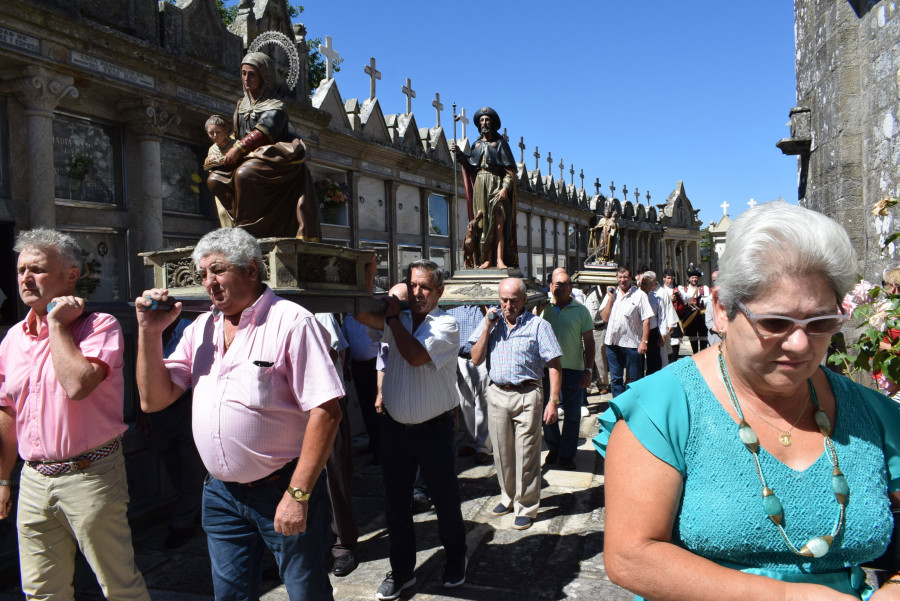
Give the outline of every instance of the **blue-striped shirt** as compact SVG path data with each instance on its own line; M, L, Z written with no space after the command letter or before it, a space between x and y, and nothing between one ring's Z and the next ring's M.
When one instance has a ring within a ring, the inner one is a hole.
M459 326L460 352L465 353L470 353L473 345L469 340L472 334L478 327L485 318L478 306L470 305L462 305L447 310L447 313L452 316L457 320Z
M489 373L491 382L502 385L518 385L528 380L542 380L544 366L551 360L562 355L562 351L551 326L548 322L525 310L517 319L514 327L510 330L505 318L501 315L496 326L492 330L488 341L489 365ZM484 320L468 340L472 343L476 343L480 337L484 327Z

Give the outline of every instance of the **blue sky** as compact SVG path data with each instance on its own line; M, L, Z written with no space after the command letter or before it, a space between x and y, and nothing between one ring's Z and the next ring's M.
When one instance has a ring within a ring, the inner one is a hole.
M788 0L758 0L751 2L606 1L513 2L509 1L440 3L424 0L381 0L369 3L347 0L307 1L298 20L305 24L310 38L330 36L344 61L336 78L343 99L369 97L369 78L362 70L373 56L383 77L377 84L377 96L385 114L405 112L406 97L400 91L408 76L417 95L412 105L419 127L435 125L435 111L431 104L437 91L445 107L441 123L451 136L451 102L471 114L486 104L498 111L518 160L518 139L524 135L526 165L533 170L535 145L539 147L541 172L547 174L547 152L553 153L555 178L562 158L567 182L571 163L585 174L585 187L593 194L595 177L606 195L613 180L620 198L623 184L628 186L630 201L638 187L643 204L648 190L653 204L662 203L680 179L705 225L722 217L721 203L727 200L732 218L745 210L751 197L760 202L782 198L796 204L797 186L796 158L783 155L775 146L776 141L789 135L788 112L795 104L793 3ZM471 123L467 134L474 139Z

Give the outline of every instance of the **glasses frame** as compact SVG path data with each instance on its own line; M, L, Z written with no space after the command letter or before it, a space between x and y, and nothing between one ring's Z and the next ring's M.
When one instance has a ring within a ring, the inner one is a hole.
M798 327L802 328L807 337L818 338L828 336L829 338L839 331L840 327L830 333L811 333L808 328L809 323L830 319L837 319L841 326L850 319L850 315L842 313L830 315L825 315L804 319L796 319L785 315L767 314L756 314L750 311L742 302L737 302L738 306L751 324L754 331L758 337L763 339L786 338ZM757 327L757 322L762 319L768 319L788 320L794 325L783 333L777 334L762 334Z

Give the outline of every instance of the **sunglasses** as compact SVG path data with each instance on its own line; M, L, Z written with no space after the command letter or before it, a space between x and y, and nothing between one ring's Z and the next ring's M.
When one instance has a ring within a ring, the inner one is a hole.
M819 316L801 320L781 315L753 314L744 304L739 302L738 306L750 322L757 335L762 338L785 337L798 327L802 328L807 336L814 337L833 336L851 316L842 314Z

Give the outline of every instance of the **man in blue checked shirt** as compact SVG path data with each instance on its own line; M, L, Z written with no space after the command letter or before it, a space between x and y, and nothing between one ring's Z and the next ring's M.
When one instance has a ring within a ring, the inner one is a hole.
M524 530L532 525L539 508L541 479L540 466L543 397L544 393L541 383L544 367L548 365L550 373L550 400L543 412L543 421L548 424L557 423L561 380L560 347L549 323L525 310L526 290L523 280L508 277L498 286L502 317L491 310L469 339L474 345L471 350L472 362L478 366L488 359L491 384L487 393L490 436L493 444L496 469L501 491L501 500L491 513L497 517L515 510L514 528Z

